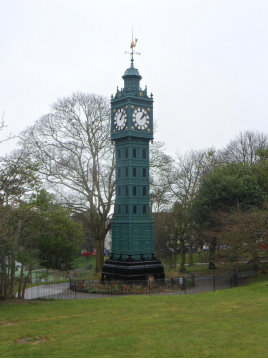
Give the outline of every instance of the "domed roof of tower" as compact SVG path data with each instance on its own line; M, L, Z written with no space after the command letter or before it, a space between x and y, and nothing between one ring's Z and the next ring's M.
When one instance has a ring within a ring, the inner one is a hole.
M139 72L138 69L135 68L133 64L133 61L131 61L131 65L130 68L126 69L126 70L123 76L121 77L124 79L129 77L133 77L140 80L142 79L142 77Z

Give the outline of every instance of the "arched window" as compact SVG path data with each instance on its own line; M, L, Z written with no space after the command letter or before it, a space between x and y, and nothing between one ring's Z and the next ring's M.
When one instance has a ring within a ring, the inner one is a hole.
M146 168L143 168L143 178L146 178Z
M118 214L121 214L121 206L119 204L118 209Z
M126 159L128 158L128 151L127 147L125 151Z
M147 150L143 149L143 159L146 159L146 151Z
M128 205L126 205L126 214L128 214Z
M121 168L118 168L118 178L121 178Z
M146 196L146 187L143 187L143 196Z
M133 214L136 214L136 205L134 205L133 208Z
M133 177L136 177L136 168L133 168Z
M118 187L118 196L121 196L121 187Z
M126 196L128 196L128 186L126 186Z
M128 167L126 167L126 177L128 177Z
M144 205L143 208L143 214L146 214L146 205Z
M136 149L133 149L133 158L136 158Z
M118 158L120 161L121 157L121 150L118 150Z
M133 189L133 196L136 196L136 186L134 186Z

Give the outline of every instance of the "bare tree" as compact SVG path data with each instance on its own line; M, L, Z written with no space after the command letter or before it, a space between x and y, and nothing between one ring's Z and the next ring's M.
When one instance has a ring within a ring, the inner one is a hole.
M218 157L219 161L226 163L255 163L258 159L258 155L255 151L262 149L266 149L268 146L268 135L264 133L257 131L251 131L247 131L241 132L237 135L235 139L230 141L223 149L219 151L219 155Z
M198 151L191 150L183 154L176 153L175 163L174 167L170 173L169 182L170 190L176 201L180 202L182 206L186 206L190 204L194 197L198 189L201 179L203 175L207 170L207 166L209 165L209 155L208 151L204 150Z
M42 178L50 188L54 190L61 202L69 205L75 214L80 214L80 218L83 218L83 214L87 214L84 221L89 227L91 234L95 237L97 254L96 259L96 271L99 272L104 262L104 241L106 233L109 229L106 225L106 220L111 209L115 186L114 172L115 166L115 158L112 144L109 140L110 136L110 108L108 100L104 97L92 94L74 93L71 97L60 99L52 105L50 113L41 117L34 126L24 131L20 136L21 144L31 149L32 155L40 165L40 173Z
M196 228L191 218L190 212L192 203L198 190L203 175L215 167L215 151L211 149L197 151L191 150L183 154L177 153L176 155L174 167L171 169L169 179L169 188L174 204L171 214L171 219L175 220L173 232L174 233L173 237L177 239L180 250L181 259L180 270L185 272L185 241L189 242L189 262L191 266L193 264L192 253L192 245L195 240Z

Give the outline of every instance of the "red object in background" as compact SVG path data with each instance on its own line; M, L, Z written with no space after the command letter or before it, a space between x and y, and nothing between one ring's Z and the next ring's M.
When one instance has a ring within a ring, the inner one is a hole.
M89 256L90 256L90 251L85 252L81 253L81 255L86 257Z
M96 256L96 251L93 251L92 254L92 256Z
M265 244L258 244L258 248L262 250L266 250L267 249L267 245Z

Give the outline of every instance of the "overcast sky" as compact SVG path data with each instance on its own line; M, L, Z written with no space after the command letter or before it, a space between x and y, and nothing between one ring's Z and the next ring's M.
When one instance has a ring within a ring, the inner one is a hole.
M241 131L251 129L267 132L268 106L268 0L262 0L142 0L113 0L0 0L0 114L5 113L5 121L8 128L0 133L0 139L10 132L17 134L50 110L50 106L59 98L66 97L77 91L100 94L109 97L123 86L122 74L130 64L130 57L123 52L130 50L131 32L134 27L134 37L138 39L136 50L142 53L134 62L142 75L141 88L148 87L148 92L154 94L154 117L158 124L157 139L165 142L168 154L174 155L177 149L182 152L187 150L223 146ZM15 147L14 142L0 144L0 155Z

